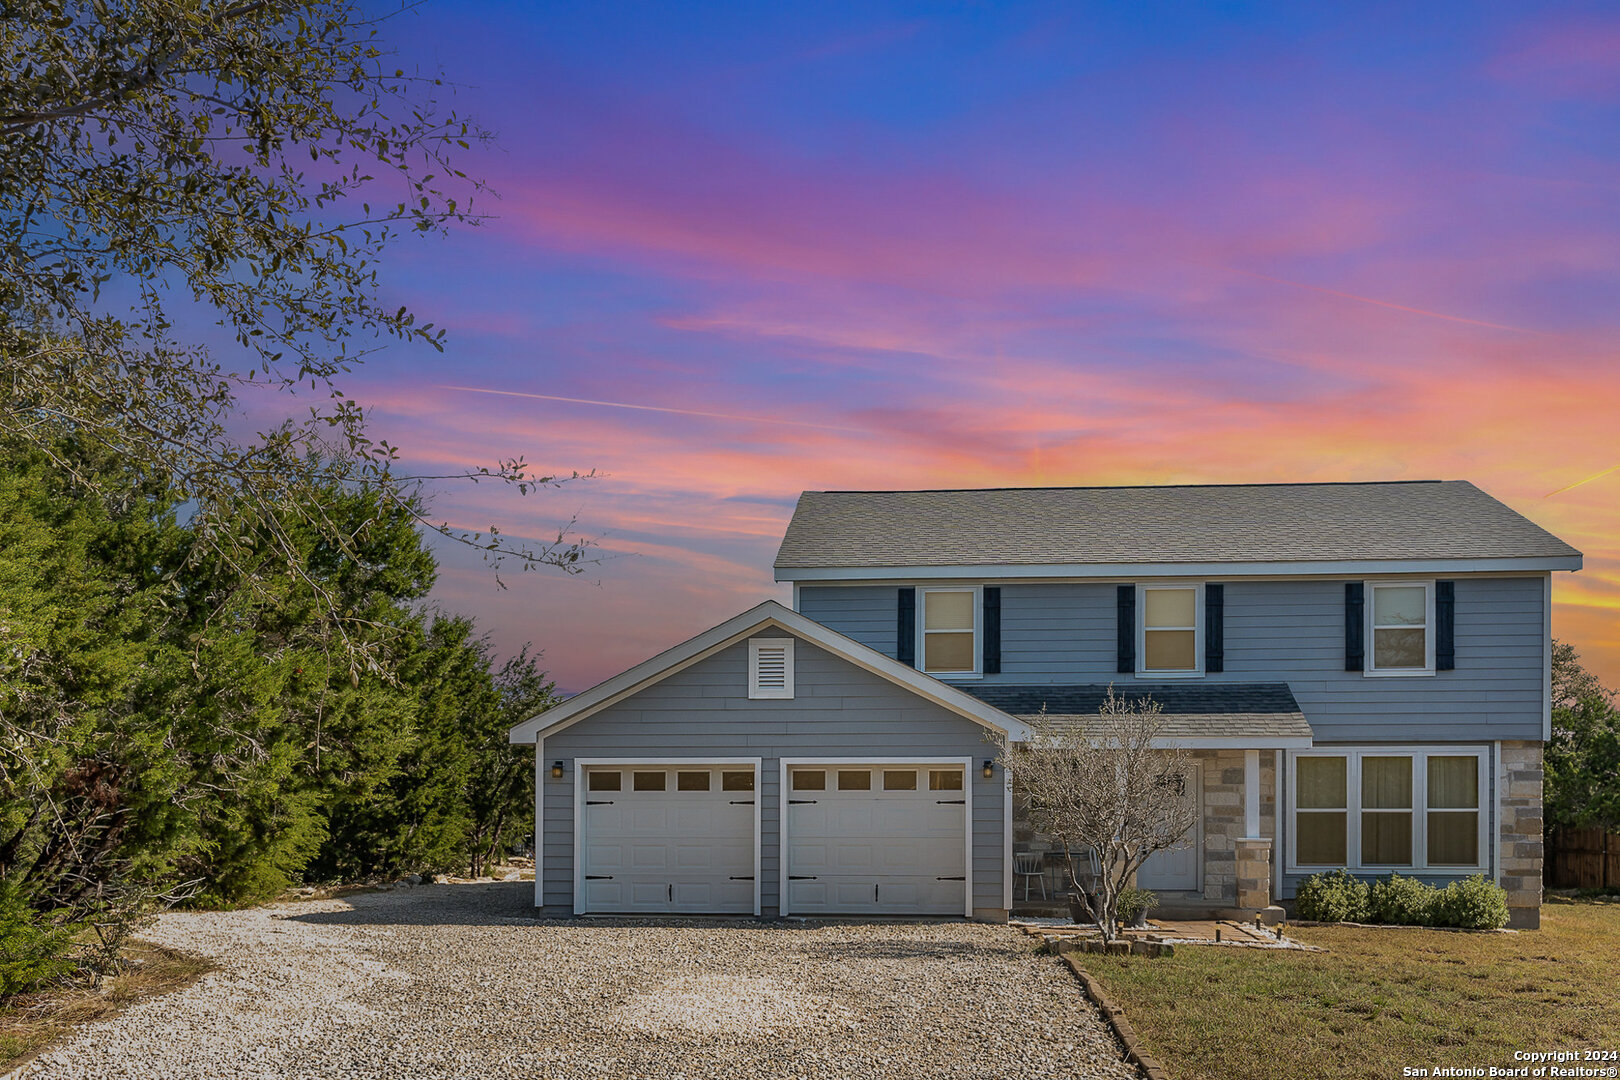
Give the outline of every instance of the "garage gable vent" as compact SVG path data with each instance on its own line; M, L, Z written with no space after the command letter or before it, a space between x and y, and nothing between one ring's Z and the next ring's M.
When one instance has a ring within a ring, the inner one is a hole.
M755 699L790 699L794 697L793 638L756 638L749 641L749 697Z

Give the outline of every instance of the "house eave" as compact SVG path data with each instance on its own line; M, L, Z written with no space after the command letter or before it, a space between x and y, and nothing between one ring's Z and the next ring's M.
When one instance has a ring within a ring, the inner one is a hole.
M1100 579L1126 581L1148 578L1317 577L1353 577L1398 574L1533 573L1581 570L1582 555L1404 560L1283 560L1239 562L970 564L888 566L812 567L779 566L773 571L777 582L948 580L1079 580Z

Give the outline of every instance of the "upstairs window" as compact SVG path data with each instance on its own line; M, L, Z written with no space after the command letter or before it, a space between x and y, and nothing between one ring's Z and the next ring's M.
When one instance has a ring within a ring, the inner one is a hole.
M925 589L921 591L922 653L922 670L931 674L976 675L978 594L976 589Z
M794 697L794 641L790 638L771 639L757 638L749 640L749 698L754 699L790 699Z
M1367 669L1370 674L1426 674L1434 671L1435 655L1431 630L1433 611L1432 585L1428 583L1370 583L1368 609L1370 648L1370 662Z
M1187 676L1200 674L1200 616L1202 588L1196 586L1141 586L1139 590L1141 617L1141 636L1137 673L1145 675Z

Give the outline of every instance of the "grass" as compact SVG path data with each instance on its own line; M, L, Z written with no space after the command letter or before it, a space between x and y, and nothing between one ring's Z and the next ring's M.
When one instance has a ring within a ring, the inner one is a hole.
M1402 1076L1401 1067L1511 1066L1517 1050L1615 1049L1620 1022L1620 904L1551 897L1542 910L1542 930L1515 934L1468 934L1416 929L1290 928L1289 936L1329 951L1317 953L1183 947L1166 959L1084 956L1082 964L1123 1008L1148 1050L1176 1080L1269 1080L1282 1075L1359 1078Z
M0 1007L0 1073L5 1073L43 1051L78 1025L111 1017L138 1001L183 989L217 966L205 959L145 942L134 942L125 951L127 970L104 981L98 989L76 987L18 996Z

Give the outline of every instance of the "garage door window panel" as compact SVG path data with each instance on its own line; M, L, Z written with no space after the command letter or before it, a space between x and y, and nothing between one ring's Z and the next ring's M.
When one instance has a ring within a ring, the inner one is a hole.
M862 791L871 790L872 784L871 771L864 770L839 770L837 774L838 790L843 791Z
M956 769L948 770L930 770L929 777L929 789L933 791L962 791L964 787L964 779L962 770Z
M917 789L917 774L915 770L885 770L883 774L883 788L887 791L913 791Z
M589 791L596 792L616 792L621 790L621 774L617 771L603 771L592 769L587 776L587 786Z
M652 772L637 771L633 773L632 789L637 792L660 792L666 790L667 777L664 771Z
M826 773L822 770L806 770L802 769L793 771L791 779L791 788L795 791L821 791L826 789Z
M677 772L677 790L684 792L708 792L711 788L712 777L709 771L684 771Z
M722 772L722 790L730 792L752 792L755 788L755 779L753 771L728 771Z

